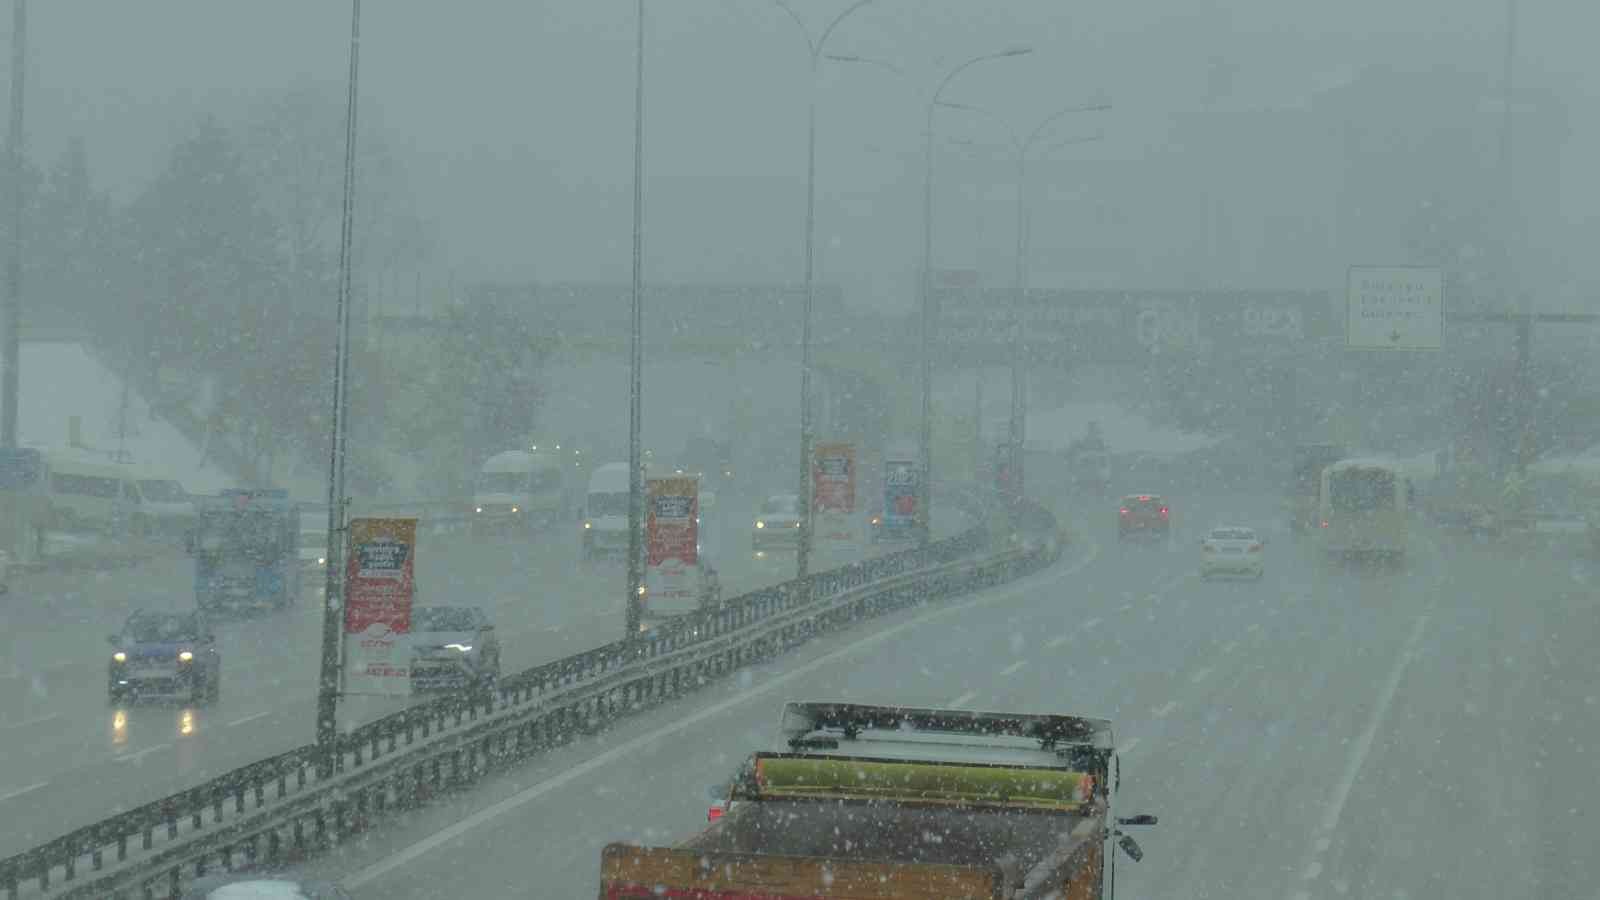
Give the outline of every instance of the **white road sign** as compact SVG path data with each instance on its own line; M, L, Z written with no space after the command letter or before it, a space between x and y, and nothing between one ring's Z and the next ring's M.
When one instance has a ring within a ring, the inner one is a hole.
M1347 347L1357 349L1402 350L1441 350L1443 345L1443 277L1440 269L1428 267L1376 267L1358 266L1349 268L1347 287Z

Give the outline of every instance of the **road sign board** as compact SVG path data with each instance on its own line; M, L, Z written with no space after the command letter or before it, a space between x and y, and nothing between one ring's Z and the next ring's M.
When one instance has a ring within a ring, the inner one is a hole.
M1386 266L1356 266L1349 269L1347 281L1347 347L1354 349L1397 350L1439 350L1443 348L1444 303L1442 270L1434 267Z

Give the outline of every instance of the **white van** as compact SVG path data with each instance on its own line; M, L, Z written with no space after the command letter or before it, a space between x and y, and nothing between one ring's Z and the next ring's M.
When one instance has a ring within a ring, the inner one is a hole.
M499 525L547 523L559 520L566 511L565 472L559 456L553 453L522 451L506 451L490 457L482 466L474 492L473 527L478 528Z
M92 462L59 452L46 452L43 456L46 471L43 487L49 498L55 527L68 531L116 532L132 523L131 515L138 504L138 492L133 474L114 465Z
M599 466L591 474L585 498L581 542L583 559L587 560L599 555L613 555L626 556L629 547L628 524L630 485L628 463L614 462Z

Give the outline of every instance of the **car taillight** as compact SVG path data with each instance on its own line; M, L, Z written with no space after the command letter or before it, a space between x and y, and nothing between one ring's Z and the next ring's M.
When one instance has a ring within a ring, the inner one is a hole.
M707 815L707 821L713 823L719 820L725 813L725 809L721 804L710 806Z
M1328 528L1330 523L1326 520L1323 520L1319 523L1321 528Z
M1120 509L1120 514L1125 517L1130 516L1130 510L1125 507Z
M1256 543L1249 546L1248 551L1252 553L1260 552L1262 549L1262 544Z
M1169 511L1167 507L1162 507L1160 510L1160 514L1163 519L1168 518L1169 514Z

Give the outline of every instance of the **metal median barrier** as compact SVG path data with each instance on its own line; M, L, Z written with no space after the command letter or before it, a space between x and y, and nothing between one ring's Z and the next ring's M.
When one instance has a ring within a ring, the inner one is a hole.
M983 523L942 541L865 560L737 597L639 638L619 641L504 677L494 689L447 695L357 727L341 736L331 778L318 778L319 749L310 745L236 769L200 785L87 826L0 862L0 887L8 898L176 898L189 881L213 872L292 863L361 831L378 817L413 807L580 736L595 732L632 713L693 691L739 668L776 656L813 638L904 607L979 590L1021 577L1053 563L1062 550L1051 514L1027 503L1011 516L1028 530L995 534Z

